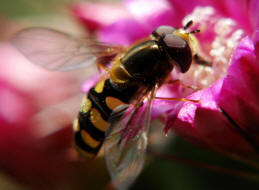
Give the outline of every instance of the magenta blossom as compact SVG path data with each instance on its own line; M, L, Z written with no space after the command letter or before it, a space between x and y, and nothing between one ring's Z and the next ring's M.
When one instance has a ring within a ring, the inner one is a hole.
M72 143L73 138L72 125L72 121L76 116L80 105L81 97L75 98L76 94L80 92L80 82L78 79L78 73L71 73L49 72L42 69L30 63L16 50L8 44L0 43L0 137L0 163L2 174L7 174L12 177L25 186L33 187L33 189L55 189L60 187L66 185L67 189L81 189L74 186L80 178L72 176L79 173L84 176L81 171L82 165L77 167L73 157L77 153L73 150Z
M201 32L196 35L201 47L196 49L197 53L204 57L212 63L211 67L194 64L186 74L180 74L172 71L171 78L180 80L188 85L197 87L201 90L194 92L180 84L165 84L158 90L157 97L186 97L190 99L200 100L200 103L178 102L163 100L154 100L153 119L162 114L167 113L165 132L171 129L190 142L224 153L250 156L258 153L259 149L259 114L258 89L259 81L257 80L259 64L258 53L259 2L255 0L248 1L244 0L215 1L209 0L186 1L172 0L126 0L121 4L107 4L103 5L88 3L82 3L73 7L73 11L86 27L96 32L99 40L117 44L128 45L139 39L148 36L157 27L161 25L170 25L178 28L192 19L195 24L192 29L200 28ZM112 11L112 18L107 17ZM87 81L83 88L88 85Z

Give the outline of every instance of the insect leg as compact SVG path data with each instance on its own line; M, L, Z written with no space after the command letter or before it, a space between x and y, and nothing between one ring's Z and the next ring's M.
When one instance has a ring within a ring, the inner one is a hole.
M165 100L174 101L178 101L189 102L196 103L200 103L201 100L193 100L182 98L173 98L169 97L171 98L163 97L155 97L155 99ZM181 85L187 88L190 88L196 91L197 90L201 90L197 87L191 86L184 83L178 79L176 80L171 80L167 82L170 84L179 83Z
M155 97L155 99L165 100L174 101L181 101L186 102L199 103L202 101L200 100L193 100L182 98L174 98L160 97Z
M184 87L187 88L189 88L195 91L201 90L201 89L195 86L186 84L180 80L178 79L174 80L170 80L166 83L169 84L171 84L178 83Z
M101 74L102 69L103 70L104 70L107 74L109 70L107 66L101 63L99 63L97 64L98 70Z
M184 30L186 30L192 26L193 25L193 21L191 20L189 21L188 21L184 27Z
M193 57L193 59L197 64L210 67L212 66L212 62L210 62L206 60L201 56L196 53L195 53Z
M102 61L98 61L97 66L98 71L100 75L100 80L104 81L106 79L109 72L109 69L107 65L107 62Z

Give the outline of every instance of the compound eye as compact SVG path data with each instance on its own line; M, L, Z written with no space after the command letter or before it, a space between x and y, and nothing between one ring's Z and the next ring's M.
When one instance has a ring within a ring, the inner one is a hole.
M176 35L172 34L168 34L164 37L163 41L166 47L166 49L171 59L173 59L180 67L182 73L187 72L190 67L192 60L192 53L190 48L187 42L182 38Z
M175 29L176 28L174 28L170 26L161 26L157 28L157 29L152 32L152 34L156 37L163 37L167 34L172 34Z
M168 34L164 37L163 41L167 47L172 48L180 49L184 49L187 45L187 42L182 38L176 35L172 34Z

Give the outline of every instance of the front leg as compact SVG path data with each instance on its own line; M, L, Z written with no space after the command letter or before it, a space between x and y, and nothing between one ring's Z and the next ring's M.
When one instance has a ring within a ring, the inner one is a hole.
M170 80L166 83L169 84L173 84L178 83L185 88L187 88L191 89L195 91L201 90L201 88L197 87L197 86L185 84L185 83L178 79L174 80Z
M197 64L206 66L211 67L212 67L212 62L210 62L206 60L201 56L196 53L195 53L193 57L193 59Z

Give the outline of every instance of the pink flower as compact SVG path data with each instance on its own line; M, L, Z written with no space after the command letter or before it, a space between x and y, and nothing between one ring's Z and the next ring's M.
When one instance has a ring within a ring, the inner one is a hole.
M108 4L104 5L83 3L73 7L73 11L86 27L96 32L99 40L119 44L128 45L139 39L147 36L157 27L161 25L169 25L178 27L192 19L195 24L192 28L198 28L202 31L196 35L201 45L201 50L196 51L212 62L213 66L209 67L193 64L187 74L180 74L172 72L172 79L179 78L183 83L198 87L202 90L194 92L178 84L165 84L158 92L157 96L164 97L186 97L190 99L201 100L200 103L166 101L162 100L155 100L153 114L154 119L163 113L167 113L165 132L171 129L190 142L227 154L236 154L247 156L258 154L259 148L259 125L258 114L259 107L257 86L259 82L257 78L258 72L258 52L259 3L255 0L250 1L240 0L219 1L205 0L192 1L166 0L126 0L121 4ZM111 20L106 16L113 12ZM96 27L91 27L94 21Z
M73 163L73 153L76 155L72 147L73 132L72 131L72 122L76 115L80 105L81 97L77 98L76 94L80 92L80 83L77 76L78 72L72 73L48 72L28 62L19 52L9 45L4 43L0 43L0 141L0 159L1 171L26 186L34 187L32 189L41 189L58 188L65 185L70 189L76 189L74 184L78 180L83 180L75 176L80 173L84 176L85 171L82 171L82 165L77 166L77 162Z

